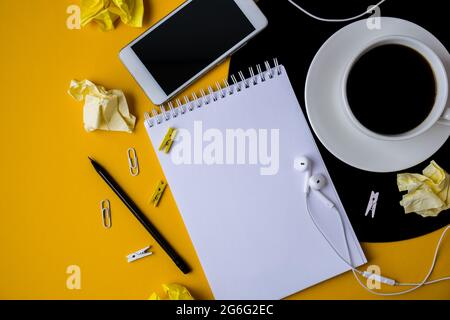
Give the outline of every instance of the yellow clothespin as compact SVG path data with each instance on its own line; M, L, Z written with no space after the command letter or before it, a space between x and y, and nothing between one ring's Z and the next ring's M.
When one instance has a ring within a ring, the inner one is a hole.
M177 130L173 128L169 128L160 146L159 147L159 151L165 150L163 151L167 154L170 150L176 136L177 132Z
M151 203L153 203L154 207L157 207L159 203L163 193L167 185L168 184L163 181L159 181L153 194L151 198Z

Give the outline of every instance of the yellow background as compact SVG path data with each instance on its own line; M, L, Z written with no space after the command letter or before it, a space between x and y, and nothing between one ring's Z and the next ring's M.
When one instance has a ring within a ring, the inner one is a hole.
M1 94L0 99L1 117L0 134L2 153L0 159L1 195L0 208L0 299L145 299L154 291L161 293L161 284L175 282L187 286L195 297L201 299L213 298L169 188L166 192L158 209L154 209L148 202L157 181L163 174L144 129L142 114L153 106L118 59L118 52L126 44L144 31L119 24L116 30L105 33L92 24L81 30L69 30L66 26L66 7L79 1L31 0L1 0L0 5L1 64L0 81ZM117 88L124 90L138 123L134 133L85 132L82 123L82 104L65 94L72 78L80 80L87 78L110 89ZM403 242L383 244L362 244L370 262L381 266L384 274L403 281L420 281L428 269L440 231L420 238ZM124 188L194 269L190 275L183 275L96 174L88 161L87 156L92 156L110 170ZM323 298L354 299L376 298L359 287L350 272L297 294L292 298L305 299ZM182 0L146 0L145 27L152 25L180 4ZM450 298L450 283L446 282L426 287L402 297L415 299ZM66 285L66 267L77 264L81 269L81 290L67 290ZM112 229L106 231L102 226L99 205L100 199L111 199L113 223ZM450 242L446 241L433 277L449 275L450 253ZM129 147L136 147L141 168L139 176L133 177L129 175L126 152ZM228 66L226 62L197 83L194 90L226 77ZM127 254L151 244L156 254L129 265L125 258Z

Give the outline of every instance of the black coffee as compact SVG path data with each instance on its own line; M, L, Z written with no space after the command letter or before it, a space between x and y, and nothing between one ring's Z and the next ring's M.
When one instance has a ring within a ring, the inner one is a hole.
M351 110L360 123L370 130L380 134L391 135L403 133L413 129L423 122L430 112L434 104L436 95L436 85L434 75L430 65L421 54L410 48L400 45L382 45L371 50L362 56L354 65L349 75L347 85L347 96Z

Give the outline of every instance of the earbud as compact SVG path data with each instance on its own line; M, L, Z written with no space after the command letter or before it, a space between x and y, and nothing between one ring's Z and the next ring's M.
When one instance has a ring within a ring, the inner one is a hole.
M305 172L305 176L304 193L308 194L310 188L316 191L320 200L328 207L331 208L335 207L334 203L329 200L320 190L326 186L327 182L326 178L320 174L311 176L311 170L312 164L311 160L304 156L300 156L302 157L297 157L294 161L294 169L301 172Z
M325 187L327 183L327 182L326 178L322 175L321 174L317 174L310 177L308 182L310 187L315 190L318 191Z
M304 193L308 193L309 189L309 181L311 174L311 162L307 157L301 156L303 157L297 157L294 162L294 166L295 170L302 172L306 172L305 173Z
M326 186L327 182L326 178L323 175L319 174L318 175L314 175L309 178L308 183L311 188L317 193L318 197L324 204L325 205L331 209L331 208L335 207L335 204L328 199L320 190Z

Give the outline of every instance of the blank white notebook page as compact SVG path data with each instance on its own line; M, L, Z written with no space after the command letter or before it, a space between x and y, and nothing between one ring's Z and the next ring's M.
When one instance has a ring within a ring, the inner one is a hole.
M270 78L265 74L265 81L258 75L248 81L248 88L241 82L241 90L237 93L235 85L233 94L226 93L223 98L217 93L217 100L194 108L190 112L187 107L179 108L178 116L156 123L155 118L145 121L145 125L212 291L216 299L280 299L349 270L348 266L338 257L315 227L306 210L305 196L303 192L304 174L295 170L293 165L295 157L306 156L313 161L313 173L323 173L328 179L328 185L321 191L336 204L344 221L352 263L355 267L364 264L366 260L330 178L290 83L284 67L280 65L279 69L272 69L274 76ZM334 211L329 209L312 193L310 197L310 208L318 223L343 256L348 258L348 252L339 220ZM177 128L178 134L170 152L166 154L158 149L169 128ZM244 140L238 139L243 132Z

